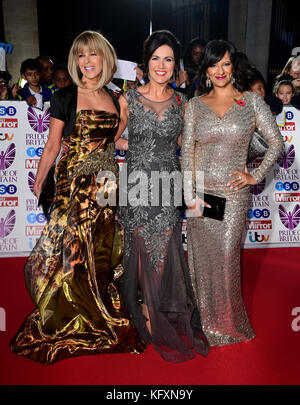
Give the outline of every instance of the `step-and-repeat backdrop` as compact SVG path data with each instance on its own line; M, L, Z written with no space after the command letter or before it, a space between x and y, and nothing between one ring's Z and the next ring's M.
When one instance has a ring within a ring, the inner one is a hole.
M33 186L40 157L48 136L50 117L49 103L45 104L43 111L29 106L24 102L1 100L0 105L0 255L18 256L28 254L35 244L41 233L46 221L42 212L37 206L37 200L33 193Z
M259 184L251 187L251 201L247 216L244 239L244 248L271 247L285 247L300 246L300 194L299 185L300 163L300 111L293 107L288 106L284 106L282 113L276 117L277 123L282 135L284 141L285 149L272 169L263 181ZM254 170L261 163L262 157L249 164L249 171Z
M33 186L40 157L48 136L50 118L48 102L44 105L44 111L28 106L26 102L10 101L0 101L0 256L27 256L40 236L45 223L45 218L33 193ZM287 247L300 246L300 196L299 183L300 161L300 111L287 106L281 114L277 116L277 121L285 143L285 150L269 174L262 183L251 188L252 198L248 212L244 237L244 248L271 247ZM186 221L183 217L182 230L183 243L186 249ZM116 159L120 165L124 159L125 152L116 150ZM250 165L250 170L258 166L262 158L259 158Z

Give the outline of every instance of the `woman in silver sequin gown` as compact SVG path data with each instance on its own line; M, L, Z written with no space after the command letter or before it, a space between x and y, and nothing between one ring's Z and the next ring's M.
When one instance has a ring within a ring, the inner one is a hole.
M218 346L250 340L255 336L248 319L242 296L241 284L240 251L241 242L249 201L249 186L261 182L276 161L282 150L283 142L274 118L269 108L258 94L249 92L241 93L239 89L239 78L242 72L235 70L235 47L226 41L218 40L207 43L202 62L202 83L207 90L206 96L193 98L188 104L185 115L185 123L182 142L182 170L186 172L191 171L194 175L185 185L185 190L192 186L194 198L196 185L194 180L196 171L204 171L204 192L226 198L225 212L223 221L202 217L187 218L187 237L189 265L195 294L204 332L211 346ZM269 147L259 168L252 174L247 173L246 164L249 144L251 137L256 127L266 140ZM186 204L193 207L191 198Z
M128 174L128 192L120 187L120 219L125 229L123 294L128 311L142 338L148 343L152 343L165 361L180 362L195 358L195 352L206 356L209 346L202 330L199 314L194 298L182 244L180 212L174 200L174 189L182 198L180 168L177 152L178 141L183 125L183 114L185 99L167 85L179 65L179 46L173 35L167 31L159 31L154 33L144 43L144 63L149 73L149 83L137 89L132 89L120 97L121 113L121 128L128 123L128 151L121 172L122 177L126 166ZM162 191L163 185L155 190L152 176L158 173L168 175L176 172L179 177L179 192L176 188L176 180L170 191L171 199L169 204L164 204ZM124 195L128 197L128 206L121 206ZM141 172L146 183L146 189L141 186ZM137 204L133 204L132 195L137 194ZM138 186L145 191L137 192Z

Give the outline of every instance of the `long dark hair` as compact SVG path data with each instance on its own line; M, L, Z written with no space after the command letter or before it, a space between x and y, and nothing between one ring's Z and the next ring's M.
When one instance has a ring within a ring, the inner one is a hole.
M231 61L233 65L233 76L235 80L234 87L239 91L244 91L245 83L245 75L246 73L238 59L238 53L236 48L234 44L229 41L220 39L208 42L204 49L202 54L201 61L199 69L200 75L200 85L206 93L211 91L213 88L213 83L211 87L206 87L207 69L212 66L223 58L226 52L228 51Z
M150 59L153 54L160 46L167 45L173 50L174 56L175 65L174 72L177 78L179 72L180 66L180 41L176 38L174 34L167 30L159 30L154 32L144 41L143 48L143 59L144 71L147 75L149 71L148 65Z

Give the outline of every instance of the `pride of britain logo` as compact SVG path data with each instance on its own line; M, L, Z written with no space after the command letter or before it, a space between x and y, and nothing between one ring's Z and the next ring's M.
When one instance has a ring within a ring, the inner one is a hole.
M28 184L30 191L34 194L33 188L34 186L35 179L35 175L34 173L30 171L28 174Z
M277 161L278 164L285 169L287 169L293 165L295 158L295 149L294 145L290 145L288 149L283 152L280 156Z
M16 152L15 144L13 143L10 145L9 145L5 151L0 151L0 170L5 170L11 166L14 161Z
M261 183L254 185L250 186L250 191L253 195L257 195L261 194L264 190L266 182L266 179L264 179Z
M40 134L41 134L49 129L50 121L50 108L47 109L44 113L40 112L35 109L29 106L27 116L28 117L28 121L32 129Z
M300 205L296 203L296 205L293 210L294 211L288 211L281 205L279 205L279 216L282 223L285 227L291 231L297 227L300 221Z
M0 217L0 238L4 238L6 237L13 231L16 220L15 210L10 210L6 217Z

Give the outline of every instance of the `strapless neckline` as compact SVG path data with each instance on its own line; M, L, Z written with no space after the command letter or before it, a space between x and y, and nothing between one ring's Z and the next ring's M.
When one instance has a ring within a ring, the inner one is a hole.
M95 113L104 113L108 115L114 115L118 118L120 118L118 114L116 112L112 112L104 110L85 109L81 109L76 112L76 115L82 113L80 112Z

